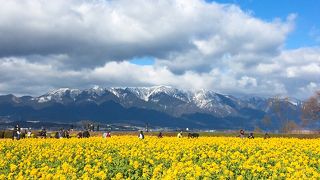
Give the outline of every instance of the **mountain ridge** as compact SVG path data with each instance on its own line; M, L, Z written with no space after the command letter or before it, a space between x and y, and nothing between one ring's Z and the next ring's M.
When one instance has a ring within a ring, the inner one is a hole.
M127 87L123 88L115 87L110 87L106 88L96 87L82 90L69 88L63 88L52 90L45 94L35 97L27 96L17 97L13 95L6 95L0 96L0 117L11 117L12 120L36 120L55 121L59 118L63 121L78 121L82 119L88 119L101 122L108 121L120 120L124 122L133 122L147 123L150 121L158 126L175 127L179 126L179 121L182 127L187 124L201 128L219 128L223 127L227 129L239 128L239 126L248 126L251 128L258 126L263 126L261 122L264 117L268 116L272 118L274 122L271 128L277 128L278 124L273 107L273 102L272 98L253 97L235 97L231 95L225 95L204 89L191 91L174 88L167 86L156 86L152 87ZM299 124L299 109L302 102L294 99L290 99L282 106L286 106L287 112L291 112L290 116ZM115 107L114 112L118 112L118 115L109 110ZM145 114L145 118L139 114ZM79 112L80 108L83 112ZM82 117L78 115L82 113Z

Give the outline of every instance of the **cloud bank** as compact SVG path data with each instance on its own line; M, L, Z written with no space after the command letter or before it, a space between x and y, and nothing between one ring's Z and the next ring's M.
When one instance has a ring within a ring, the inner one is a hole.
M54 1L38 0L10 1L0 0L1 4L0 11L0 94L9 93L39 95L51 89L61 87L88 88L94 85L107 86L149 86L163 84L179 88L196 89L202 88L230 94L252 94L264 96L271 96L277 94L287 95L302 98L309 96L314 90L320 87L320 47L303 47L296 49L285 49L286 38L295 29L295 14L288 14L287 19L275 19L271 21L264 21L232 4L209 3L201 0L163 0L159 1L135 0L119 0L115 1L93 0L58 0ZM146 56L154 57L155 65L136 65L130 63L130 59Z

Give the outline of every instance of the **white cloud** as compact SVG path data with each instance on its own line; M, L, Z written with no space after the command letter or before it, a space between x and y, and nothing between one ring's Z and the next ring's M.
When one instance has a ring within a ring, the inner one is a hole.
M15 92L16 94L23 95L27 94L38 95L51 89L60 87L85 88L89 88L97 85L108 87L117 86L115 87L137 86L170 85L178 88L189 89L209 89L224 93L255 93L259 91L266 96L276 92L281 94L283 91L282 87L278 88L279 84L270 82L268 86L263 83L259 87L257 80L252 77L244 76L237 80L237 75L231 72L223 73L218 69L213 69L209 72L199 73L192 71L188 71L179 75L173 73L165 67L158 67L150 65L141 66L129 63L128 61L118 62L107 62L104 66L93 69L85 69L78 71L64 69L64 70L55 68L49 65L31 63L23 59L9 58L5 60L1 59L0 64L0 77L7 81L5 84L0 84L0 92L5 93Z
M259 73L264 74L268 74L272 73L276 71L280 71L281 70L281 66L280 65L275 63L270 63L272 64L258 64L257 69L256 69Z
M257 87L257 80L254 78L246 76L242 76L244 77L241 77L240 81L239 79L238 82L239 86L244 88L251 87Z
M309 64L307 64L302 66L298 66L288 67L286 70L287 73L287 77L291 78L296 77L306 76L310 75L312 76L316 75L316 76L320 75L320 62L319 64L313 63Z
M299 88L299 91L296 93L302 96L303 97L308 97L314 95L314 94L317 90L318 92L320 88L320 83L312 82L310 82L310 83L303 87Z
M94 85L107 86L148 86L161 84L174 86L178 88L199 89L209 89L224 93L266 95L283 94L293 96L306 97L313 82L319 89L320 79L320 47L306 47L290 50L284 49L284 45L289 33L294 30L296 14L289 14L286 20L275 19L268 22L255 17L252 13L243 12L238 6L214 3L208 3L202 0L163 0L159 1L139 0L112 0L108 1L100 0L57 0L53 1L33 0L20 1L16 0L0 0L0 93L33 94L41 94L52 88L66 87L81 88L88 88ZM155 58L156 64L141 66L132 64L127 61L133 57L150 56Z
M164 58L174 62L173 56L184 54L189 51L197 51L203 56L206 65L212 62L207 58L218 57L226 53L237 55L244 53L275 53L283 43L287 34L291 31L293 24L293 17L284 22L277 21L271 22L266 22L256 18L233 5L223 5L215 3L207 3L201 0L166 0L160 1L138 0L97 1L85 0L81 1L73 0L57 0L53 1L31 0L22 1L16 0L0 0L0 56L4 56L57 55L63 55L68 58L63 59L64 66L77 67L94 67L103 65L106 61L114 60L119 61L133 57L147 55L162 59Z

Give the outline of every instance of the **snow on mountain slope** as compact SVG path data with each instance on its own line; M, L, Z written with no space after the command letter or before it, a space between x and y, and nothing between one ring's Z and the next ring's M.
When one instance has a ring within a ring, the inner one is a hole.
M211 91L201 90L195 92L192 99L194 104L201 109L218 114L221 116L225 116L235 113L232 107L231 107L225 102L221 98L221 96L223 96Z
M77 89L62 88L54 90L53 90L49 92L48 93L38 97L32 99L40 103L43 103L51 101L60 102L62 103L65 96L69 96L71 99L75 99L81 92L81 90Z
M102 88L98 86L94 86L94 87L84 91L88 92L88 94L100 96L104 94L106 91L106 89L104 88Z
M51 91L41 96L34 98L32 98L40 103L51 101L62 102L67 97L75 100L81 93L85 92L91 96L97 98L103 95L107 92L111 93L118 97L119 99L124 98L127 94L126 90L132 93L138 98L147 102L157 95L164 94L170 97L175 98L184 102L194 104L198 107L203 109L221 108L225 108L221 99L216 92L208 91L204 90L196 91L189 91L181 90L167 86L155 86L153 87L140 87L118 88L106 88L96 87L89 89L83 90L66 88L62 88Z
M204 113L208 113L213 115L222 117L229 116L237 116L243 108L247 108L265 111L266 113L269 108L269 103L270 99L268 99L257 97L249 97L237 98L232 96L219 94L213 91L203 90L190 91L177 89L169 86L139 87L129 87L125 88L117 87L103 88L97 86L84 90L65 88L56 89L38 97L32 98L34 102L41 104L53 102L57 103L66 104L77 102L87 102L99 104L109 100L113 100L125 107L135 107L151 109L166 112L178 116L184 114L199 112ZM288 101L293 106L298 106L301 102L293 98Z
M139 87L127 88L127 89L141 99L145 101L149 101L151 97L161 93L165 94L178 99L185 102L189 102L190 100L188 93L185 91L170 87L171 86L155 86L151 87Z

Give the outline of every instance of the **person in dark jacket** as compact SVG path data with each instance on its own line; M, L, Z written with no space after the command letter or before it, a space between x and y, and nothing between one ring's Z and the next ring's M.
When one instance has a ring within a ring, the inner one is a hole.
M77 135L78 138L83 138L83 132L79 132Z
M250 139L254 139L254 136L252 132L250 133L249 134L248 138Z
M21 132L21 137L22 139L26 138L27 131L26 128L22 134Z
M271 138L269 134L267 133L265 133L264 138L265 139Z
M144 139L144 136L143 131L140 131L140 133L138 137L140 138L138 139Z
M68 140L70 137L70 129L66 130L65 131L65 135Z
M83 133L83 137L85 138L89 138L90 136L90 134L88 130L85 130Z
M40 133L40 138L46 138L47 136L46 128L45 130L44 128L40 131L39 135Z
M19 140L20 138L21 131L19 125L16 125L13 130L13 132L12 139L16 139Z

